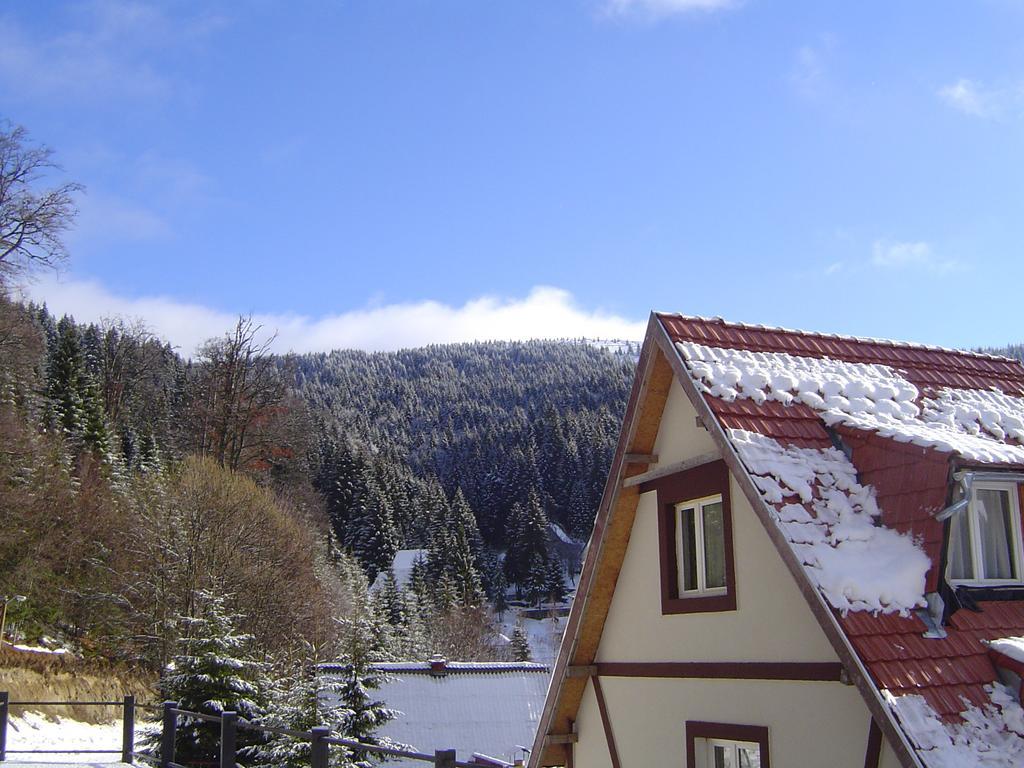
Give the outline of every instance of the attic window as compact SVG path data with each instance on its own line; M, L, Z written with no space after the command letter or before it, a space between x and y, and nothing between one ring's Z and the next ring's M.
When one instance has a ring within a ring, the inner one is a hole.
M1010 482L985 482L975 481L969 485L969 501L965 509L950 518L948 568L947 573L950 584L985 585L1018 584L1022 582L1022 556L1020 498L1017 484Z
M728 469L723 460L715 460L690 469L648 481L640 485L640 492L657 491L661 605L663 615L736 610L735 581Z

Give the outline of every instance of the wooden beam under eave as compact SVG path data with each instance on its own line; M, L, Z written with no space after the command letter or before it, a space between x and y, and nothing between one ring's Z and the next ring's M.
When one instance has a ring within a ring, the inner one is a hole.
M627 464L637 464L648 465L658 463L659 459L657 454L626 453L624 457L624 462Z
M578 734L574 733L561 733L559 734L548 734L545 738L545 746L559 744L563 745L570 744L574 744L578 742Z
M567 676L570 678L586 678L597 674L598 667L596 665L572 665L567 668Z

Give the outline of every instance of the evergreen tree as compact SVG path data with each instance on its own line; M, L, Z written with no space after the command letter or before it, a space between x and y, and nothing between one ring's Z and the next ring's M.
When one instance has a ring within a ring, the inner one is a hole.
M348 665L339 676L337 688L341 705L346 712L342 727L343 737L365 744L381 746L397 746L391 740L375 733L381 726L395 718L400 713L387 707L383 701L374 700L372 692L377 690L385 680L385 676L371 667L353 663ZM358 768L370 768L372 753L362 750L354 750L351 759Z
M176 701L181 709L217 716L225 711L233 711L247 719L256 719L263 711L269 686L263 666L248 656L253 636L240 633L235 629L240 617L228 610L222 597L202 590L197 597L198 615L181 618L183 632L178 644L178 651L165 671L161 684L164 699ZM177 761L184 763L218 760L220 735L218 724L187 716L179 716L176 746ZM251 746L253 737L239 732L239 747ZM153 733L149 746L155 751L159 743L159 735Z
M56 326L56 334L50 346L46 370L47 427L61 432L67 436L77 437L81 432L84 422L84 407L82 395L84 372L84 363L77 326L70 317L64 316Z
M523 662L531 660L532 654L528 639L525 632L518 623L513 630L511 641L511 647L514 661Z
M273 727L298 731L308 731L313 727L326 726L336 733L342 733L353 713L341 705L342 683L332 675L319 675L314 653L310 653L297 670L280 678L267 712L260 724L267 724ZM253 768L309 768L311 754L311 742L305 738L297 738L281 734L273 734L267 741L248 750L247 756L251 755ZM329 751L329 765L333 768L346 768L352 765L350 750L334 745Z

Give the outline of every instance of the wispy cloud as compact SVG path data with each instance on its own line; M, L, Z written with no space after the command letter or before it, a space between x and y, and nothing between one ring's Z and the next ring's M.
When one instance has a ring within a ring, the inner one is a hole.
M977 117L992 117L997 113L999 105L998 93L993 91L986 91L978 84L968 78L961 78L955 82L940 89L938 94L948 105L965 114Z
M836 45L836 38L830 34L825 34L817 43L804 45L798 48L795 55L795 60L790 75L790 81L799 95L809 99L817 99L826 91L829 82L828 59Z
M292 314L253 314L268 333L277 333L274 350L304 352L348 348L371 350L391 350L432 344L478 340L586 337L641 339L646 323L578 305L567 290L541 285L522 297L480 296L457 307L432 300L366 307L339 314L320 317ZM43 277L26 289L27 298L47 303L52 312L72 314L78 321L92 321L107 317L143 318L149 328L190 355L206 338L217 336L232 327L238 315L196 304L158 296L131 298L116 295L96 281L62 280L52 275Z
M88 243L106 243L131 241L148 241L168 236L171 232L171 227L160 215L138 204L113 195L86 193L78 199L78 215L67 239L73 246Z
M60 97L77 99L122 96L164 98L177 88L170 78L152 64L152 51L172 45L190 44L204 37L223 23L221 18L208 14L183 20L172 18L157 6L136 2L115 2L111 0L94 0L73 7L69 28L47 34L35 34L12 13L0 17L5 32L4 43L0 48L0 81L8 91L23 99Z
M656 18L674 15L715 12L736 7L740 4L740 0L606 0L604 7L605 13L614 16L632 14L639 14Z
M916 268L938 273L945 273L959 268L963 265L954 259L944 258L936 254L929 243L922 241L899 241L877 240L873 245L871 262L875 267L892 270Z

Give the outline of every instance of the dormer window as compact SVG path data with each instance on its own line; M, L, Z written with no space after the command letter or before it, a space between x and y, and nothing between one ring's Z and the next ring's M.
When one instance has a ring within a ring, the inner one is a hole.
M948 560L948 577L951 584L983 585L1020 584L1023 580L1020 505L1017 483L1007 482L984 482L976 481L970 484L969 501L966 508L953 515L950 521Z

